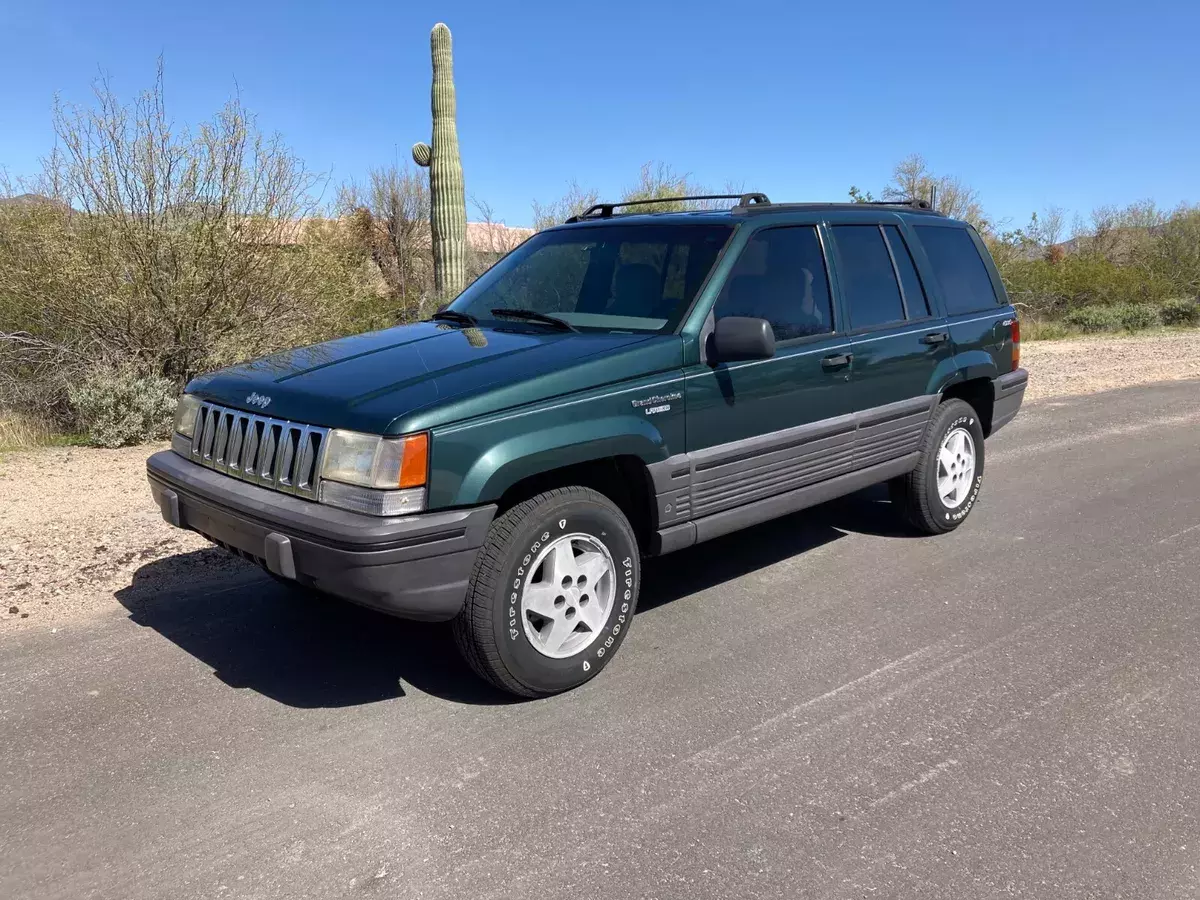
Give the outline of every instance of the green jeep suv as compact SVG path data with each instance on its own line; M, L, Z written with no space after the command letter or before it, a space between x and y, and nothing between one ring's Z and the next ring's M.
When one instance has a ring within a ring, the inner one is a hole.
M633 624L643 561L881 482L889 483L894 506L913 528L932 535L959 527L975 505L982 484L986 438L1017 415L1028 378L1019 365L1019 324L985 246L970 225L943 217L922 204L779 204L749 193L728 210L653 214L620 211L635 204L603 204L525 241L429 320L284 352L196 378L180 400L171 448L148 459L150 486L166 520L258 562L275 576L399 616L451 622L464 657L480 675L514 694L540 697L580 685L606 666Z

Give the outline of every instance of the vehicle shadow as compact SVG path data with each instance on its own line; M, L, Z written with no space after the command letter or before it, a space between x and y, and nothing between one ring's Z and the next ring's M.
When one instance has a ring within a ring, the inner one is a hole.
M228 686L253 690L282 704L298 708L340 708L405 697L404 685L450 701L468 704L505 704L516 699L479 680L460 659L447 626L409 622L279 583L254 566L232 560L215 547L154 561L136 570L131 585L115 594L134 622L155 631L209 667ZM868 490L815 508L750 528L645 564L639 612L645 612L694 593L715 587L853 533L902 537L884 491Z
M464 704L502 704L515 699L478 679L460 660L448 628L438 625L409 622L278 582L250 563L215 573L212 555L226 555L214 547L151 562L136 571L130 586L115 593L119 602L129 610L131 621L155 631L214 670L215 676L230 687L250 689L288 706L300 708L333 708L362 705L406 696L404 685Z
M698 592L733 580L854 533L885 537L909 538L919 536L901 522L889 500L886 486L880 485L701 544L645 563L638 612L645 612Z

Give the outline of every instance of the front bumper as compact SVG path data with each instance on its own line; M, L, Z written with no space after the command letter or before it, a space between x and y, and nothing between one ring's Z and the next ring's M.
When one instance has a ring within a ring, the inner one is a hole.
M1022 403L1029 377L1027 370L1019 368L992 380L994 396L991 433L994 433L1016 416Z
M241 482L193 463L168 450L149 457L147 468L151 491L167 523L198 532L218 544L257 561L274 574L363 605L406 618L437 622L453 618L462 607L474 561L497 509L494 505L382 519L341 510Z

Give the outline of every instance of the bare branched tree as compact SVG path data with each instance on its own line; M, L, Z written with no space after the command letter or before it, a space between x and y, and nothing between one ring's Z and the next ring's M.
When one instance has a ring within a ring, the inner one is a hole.
M496 215L491 205L486 201L473 196L470 201L475 210L475 221L468 223L468 275L472 281L533 234L533 229L510 227Z
M949 216L967 221L981 231L990 230L990 224L985 215L977 192L956 177L936 175L932 173L923 157L916 153L907 157L895 166L891 182L882 190L882 199L892 201L917 199L932 202L937 210ZM862 193L852 188L852 197ZM869 194L861 197L869 198Z
M395 321L409 321L419 316L422 303L432 292L432 267L430 247L430 198L428 176L424 171L392 165L385 168L371 170L365 186L349 185L343 187L338 202L339 212L347 219L350 237L357 249L368 257L378 271L395 311Z
M577 181L572 181L564 195L559 199L543 204L535 200L533 204L534 229L539 231L562 223L572 216L580 215L589 207L599 202L599 193L593 189L583 189Z
M94 103L85 107L57 103L53 112L57 144L23 202L5 204L0 212L0 333L26 332L62 351L65 370L42 386L49 402L62 405L66 380L76 380L95 366L116 366L181 383L200 370L322 336L327 306L350 285L335 256L318 249L302 253L305 224L317 209L322 179L308 170L277 136L265 136L236 98L212 119L193 129L172 121L166 107L161 60L153 87L124 104L105 79L96 83ZM10 376L25 361L24 379L41 364L28 347L16 354L10 340L6 364Z
M724 208L729 206L731 201L701 201L676 199L682 197L718 193L698 183L689 173L680 173L666 163L646 162L640 169L637 179L619 194L622 201L658 201L638 208L646 212L669 212ZM601 200L598 190L581 188L577 182L572 182L566 194L557 200L545 205L535 201L533 205L535 230L540 230L561 223L570 217L581 213ZM741 193L743 189L740 184L727 183L721 193Z

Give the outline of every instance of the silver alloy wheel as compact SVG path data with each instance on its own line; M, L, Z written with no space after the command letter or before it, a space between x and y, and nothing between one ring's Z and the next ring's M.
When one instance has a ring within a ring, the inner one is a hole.
M949 509L955 509L962 505L970 494L974 479L976 464L975 446L971 434L964 428L958 427L951 430L944 438L937 458L937 487L939 496L943 504Z
M529 568L520 599L520 611L526 635L533 647L546 656L559 659L573 656L585 649L600 635L612 606L616 592L615 568L611 554L603 543L591 535L576 533L557 538L542 549Z

